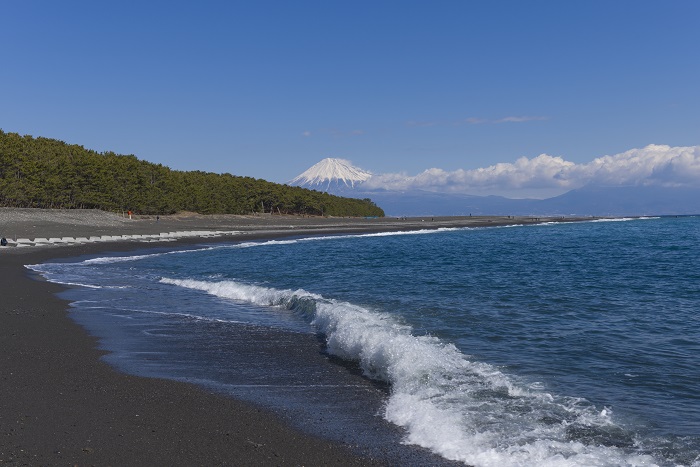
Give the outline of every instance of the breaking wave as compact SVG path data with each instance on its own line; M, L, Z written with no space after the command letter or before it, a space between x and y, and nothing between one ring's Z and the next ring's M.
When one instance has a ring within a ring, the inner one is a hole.
M358 362L367 377L389 383L392 391L381 414L385 419L406 429L404 443L423 446L449 459L479 466L574 466L581 465L618 466L659 465L634 435L616 422L609 408L595 406L584 399L548 393L542 383L521 381L491 365L473 360L451 344L429 335L416 335L411 327L390 314L351 303L330 299L304 290L278 289L229 280L213 281L161 278L160 283L201 291L218 297L297 314L303 317L325 336L328 352L341 358Z

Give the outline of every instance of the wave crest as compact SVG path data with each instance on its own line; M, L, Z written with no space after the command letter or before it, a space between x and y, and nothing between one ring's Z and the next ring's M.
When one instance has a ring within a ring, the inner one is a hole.
M434 336L416 336L411 327L390 314L359 305L326 298L302 289L277 289L227 280L215 282L183 279L161 278L162 283L198 290L220 297L262 306L280 307L300 314L325 335L328 352L339 357L359 362L365 376L390 383L391 391L383 413L385 419L406 429L405 442L426 447L448 459L484 466L657 465L651 456L635 453L634 437L615 424L610 409L598 409L583 399L553 395L541 389L541 384L526 385L503 373L494 366L473 360L454 346Z

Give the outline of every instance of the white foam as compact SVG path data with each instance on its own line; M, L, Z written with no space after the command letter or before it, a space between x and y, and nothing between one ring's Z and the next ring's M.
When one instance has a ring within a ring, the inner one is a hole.
M274 240L255 242L243 242L227 247L230 248L245 248L278 245L287 245L305 242L327 241L354 238L361 238L384 237L408 235L420 235L433 234L461 230L474 230L474 228L468 227L462 227L460 228L449 228L427 229L411 231L394 231L360 234L351 234L305 237L296 239Z
M258 305L282 307L307 313L314 326L326 336L328 351L343 358L358 361L366 376L389 382L392 389L383 414L386 419L407 429L405 442L425 447L447 458L477 466L575 466L586 465L609 466L656 465L652 457L627 453L620 448L585 444L571 439L568 430L580 426L588 430L615 428L611 410L596 408L582 399L554 395L546 392L541 382L529 387L488 364L474 361L451 344L434 337L413 335L411 327L399 321L392 315L345 302L328 299L304 290L284 290L248 284L230 280L214 281L162 278L161 283L199 290L217 296Z
M653 219L651 218L637 218L621 217L619 218L611 218L595 219L588 222L590 222L594 223L607 222L624 222L638 220L644 220Z
M215 247L208 247L196 249L178 250L163 252L140 255L120 256L99 257L85 260L78 264L88 265L95 264L107 264L125 262L136 261L148 258L152 258L166 255L185 254L210 250L217 248Z
M160 282L167 284L175 285L191 289L204 291L212 295L246 302L263 306L274 306L283 305L293 297L299 297L315 299L322 299L317 295L311 294L301 289L296 291L288 290L281 290L244 284L232 281L211 282L194 280L185 280L162 278Z

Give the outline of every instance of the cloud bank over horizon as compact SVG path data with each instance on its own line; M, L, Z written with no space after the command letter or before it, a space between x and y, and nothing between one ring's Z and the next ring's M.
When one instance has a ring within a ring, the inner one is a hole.
M561 157L542 154L533 158L522 157L511 163L500 163L484 168L448 171L438 168L430 168L415 176L410 176L404 173L375 174L363 184L365 188L398 191L422 190L436 192L540 198L555 196L589 184L612 186L631 186L700 187L700 146L678 147L652 144L640 149L632 149L616 155L599 157L588 163L578 164L566 160Z

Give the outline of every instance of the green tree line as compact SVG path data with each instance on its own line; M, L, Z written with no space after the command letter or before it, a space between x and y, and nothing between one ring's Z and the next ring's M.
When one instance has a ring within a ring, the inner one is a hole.
M384 212L369 199L344 198L321 192L269 182L262 179L197 171L176 171L162 165L140 160L132 155L119 155L112 152L101 153L53 139L0 131L0 206L9 207L72 208L91 208L112 211L130 211L143 214L166 214L182 211L190 211L206 214L248 214L256 212L268 212L286 214L344 216L383 216Z

